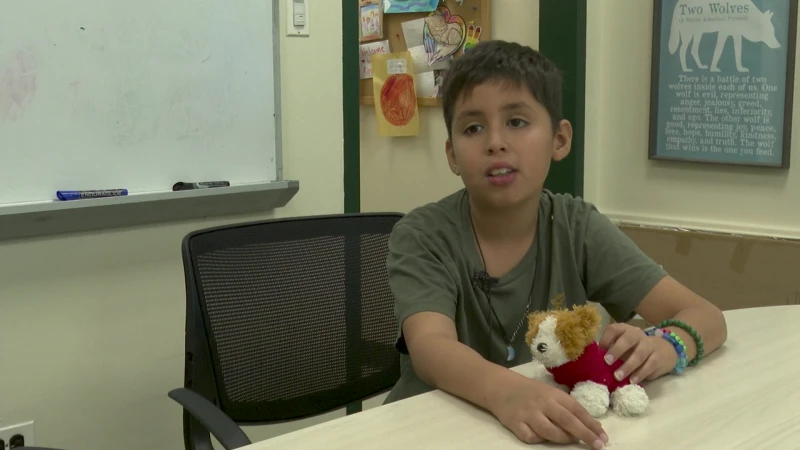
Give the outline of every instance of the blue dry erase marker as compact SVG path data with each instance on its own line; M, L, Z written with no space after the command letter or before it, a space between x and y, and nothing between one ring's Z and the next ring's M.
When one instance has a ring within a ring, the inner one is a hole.
M221 187L226 187L230 186L230 182L226 181L208 181L204 182L178 182L173 185L173 191L178 191L198 189L212 188Z
M128 196L128 189L109 189L107 190L95 190L73 191L57 191L57 198L63 201L84 199L93 198L113 197L122 196Z

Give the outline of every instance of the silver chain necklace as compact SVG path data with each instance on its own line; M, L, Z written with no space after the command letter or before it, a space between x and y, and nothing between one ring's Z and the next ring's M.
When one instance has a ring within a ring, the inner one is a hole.
M512 345L521 327L528 315L531 304L533 286L529 295L527 304L524 313L511 337L510 341L507 344L507 361L512 361L515 357L515 351ZM502 329L502 324L500 324L500 325Z
M516 356L513 344L517 335L528 315L532 301L532 296L534 285L534 281L532 281L531 287L529 292L528 301L523 314L514 331L510 340L506 341L507 347L507 362L512 361ZM469 215L470 223L474 237L484 269L484 273L488 274L486 271L486 266L485 259L483 255L481 245L476 232L470 211ZM501 329L505 338L505 331L502 323L497 316L496 312L491 304L491 300L490 287L485 292L491 310ZM538 225L535 231L534 244L537 249L537 253L540 249L538 248L539 234ZM491 335L491 322L490 324L490 337ZM491 341L489 344L491 350Z

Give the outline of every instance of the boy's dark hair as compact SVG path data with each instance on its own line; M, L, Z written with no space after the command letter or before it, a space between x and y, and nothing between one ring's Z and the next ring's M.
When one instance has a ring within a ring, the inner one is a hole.
M555 129L562 118L562 82L561 73L554 63L539 52L529 47L516 43L499 40L482 41L454 62L445 75L442 87L442 96L443 112L448 134L448 138L452 138L452 125L454 105L461 95L468 95L475 86L492 81L506 81L526 87L534 98L547 109Z

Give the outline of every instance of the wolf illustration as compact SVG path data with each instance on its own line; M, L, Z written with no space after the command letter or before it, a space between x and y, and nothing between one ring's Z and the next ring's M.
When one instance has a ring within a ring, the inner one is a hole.
M755 42L762 42L770 48L776 49L781 47L775 36L775 30L771 20L773 13L769 10L762 12L749 0L736 0L720 2L709 0L679 0L676 4L673 14L668 45L669 53L674 55L680 45L680 59L682 70L687 73L693 70L687 66L686 53L691 43L691 54L697 67L701 69L708 69L712 72L719 72L718 64L728 38L733 37L735 62L738 72L746 72L750 70L742 65L742 38ZM701 62L698 51L701 39L704 34L717 32L717 41L710 68Z

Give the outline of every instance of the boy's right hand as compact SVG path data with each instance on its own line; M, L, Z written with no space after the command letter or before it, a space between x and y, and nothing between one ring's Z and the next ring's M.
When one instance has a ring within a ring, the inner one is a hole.
M593 418L573 397L559 389L543 382L518 376L503 389L490 409L502 424L509 429L523 442L531 444L547 441L563 444L567 444L581 441L596 449L602 448L609 440L599 421Z

